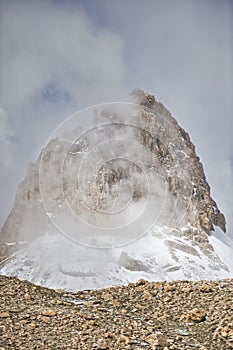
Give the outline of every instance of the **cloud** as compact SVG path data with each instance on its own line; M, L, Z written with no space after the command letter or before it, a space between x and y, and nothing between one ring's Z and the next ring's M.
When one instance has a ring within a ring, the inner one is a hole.
M0 107L0 168L5 167L7 170L12 164L12 159L11 155L12 149L12 138L14 134L14 132L10 126L7 111Z
M138 87L156 94L189 133L203 162L213 195L220 207L227 215L229 232L233 233L233 199L232 195L233 175L232 165L233 153L232 133L233 129L232 117L233 103L232 99L233 87L233 45L231 36L233 20L232 1L228 0L220 1L207 0L203 2L182 0L172 1L165 0L90 1L57 0L51 1L2 1L0 5L1 15L0 48L1 52L0 73L1 106L9 116L4 128L14 131L14 138L7 137L7 150L4 154L12 158L15 168L14 175L4 187L8 186L10 195L6 195L6 208L2 217L9 211L9 204L29 161L35 159L44 143L54 128L66 117L80 108L93 104L125 98L125 92ZM7 170L3 165L0 181L6 178Z
M232 2L227 0L221 2L209 0L203 2L179 0L175 1L154 1L149 0L143 3L139 0L120 2L105 2L106 18L110 19L108 25L123 36L125 41L126 55L129 63L127 72L132 86L138 86L153 93L157 93L159 98L173 114L180 124L189 132L203 163L213 196L221 209L227 215L228 231L233 237L233 198L232 194L233 182L233 140L232 136L233 130L232 114L233 106L233 44L232 40L233 20ZM101 21L101 16L96 19Z
M4 162L1 166L1 182L5 181L7 169L5 165L14 157L14 189L25 172L27 163L36 158L46 139L61 120L83 107L104 101L119 99L123 91L125 71L125 65L123 57L123 43L121 37L113 32L93 23L88 16L78 5L72 6L66 6L50 1L1 1L1 23L0 46L1 55L0 66L0 103L5 113L1 112L1 144L5 144L0 153ZM13 143L9 141L9 130L7 117L15 131L15 136ZM10 198L4 197L7 209L3 209L2 220L9 208Z
M19 2L14 1L2 3L2 13L1 24L2 28L1 45L2 56L1 61L1 85L3 86L2 103L14 112L22 108L41 94L45 97L46 91L56 95L62 99L64 95L70 100L76 102L80 100L89 102L88 93L93 94L94 89L99 99L101 95L108 99L111 91L118 90L124 75L123 49L121 38L103 28L93 25L86 14L78 7L67 7L57 6L50 1L42 1L38 2L24 1ZM108 88L111 82L111 89Z

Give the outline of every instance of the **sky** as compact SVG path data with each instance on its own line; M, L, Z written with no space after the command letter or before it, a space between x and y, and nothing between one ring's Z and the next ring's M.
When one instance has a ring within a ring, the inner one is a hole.
M233 236L233 92L233 2L229 0L113 0L14 0L0 0L0 191L1 200L0 215L0 225L4 222L11 209L18 183L24 178L29 162L36 160L43 146L55 128L70 115L85 107L104 102L127 100L130 92L135 88L140 88L153 94L167 107L180 124L189 133L204 166L205 172L214 198L227 218L229 234Z

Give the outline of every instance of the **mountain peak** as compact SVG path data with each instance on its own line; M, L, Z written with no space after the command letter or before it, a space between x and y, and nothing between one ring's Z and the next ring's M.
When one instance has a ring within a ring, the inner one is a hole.
M57 265L66 282L73 276L79 278L87 276L87 286L108 284L108 277L114 285L118 279L131 281L137 270L137 275L153 279L164 279L175 274L180 278L204 278L208 276L215 277L228 269L216 253L208 237L217 227L226 232L226 221L210 193L210 187L206 180L203 167L187 132L181 128L168 110L152 95L137 89L132 92L137 104L113 103L95 106L76 115L56 130L43 150L35 164L31 164L25 178L18 188L13 208L1 231L2 257L6 257L19 248L20 242L27 241L26 250L22 249L17 254L22 264L25 259L39 262L34 250L44 250L45 246L56 252L52 266ZM66 246L64 253L78 251L79 257L89 257L90 272L80 267L84 262L74 260L72 266L79 264L78 272L67 266L67 261L59 262L58 257L61 245ZM117 268L123 271L120 277L105 271L105 257L110 265L114 259L113 272ZM93 259L88 247L98 249L115 249L115 253L103 253L100 260L98 252ZM3 272L12 271L14 263L10 257L10 262L3 265ZM101 271L95 268L96 256L101 266ZM155 257L161 251L161 258ZM29 269L20 266L25 272ZM14 246L9 246L9 242L13 242ZM103 281L103 270L106 274Z

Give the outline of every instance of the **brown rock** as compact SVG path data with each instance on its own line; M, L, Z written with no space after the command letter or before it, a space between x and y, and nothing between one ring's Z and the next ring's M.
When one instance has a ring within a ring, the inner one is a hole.
M117 344L128 344L130 341L129 337L122 335L121 334L117 340Z
M24 296L25 300L30 300L31 298L29 294L27 293L26 292Z
M111 299L112 297L112 295L108 293L104 293L102 296L102 298L107 299Z
M3 333L5 333L7 331L7 327L5 325L1 325L3 326L0 326L0 334Z
M167 291L175 291L176 287L175 289L175 286L171 285L166 285L168 286L164 286L164 290Z
M32 323L29 324L29 326L32 330L33 329L36 327L36 324L32 322Z
M233 339L233 328L231 328L227 326L225 328L224 326L221 330L221 335L224 337L232 337Z
M42 319L42 321L47 323L51 321L51 318L47 316L42 316L41 321Z
M203 309L198 309L197 308L190 310L188 313L181 316L181 320L185 320L185 322L197 322L197 323L205 321L206 317L206 311Z
M164 347L167 345L167 341L165 336L160 332L156 332L156 333L151 334L147 336L144 340L154 348L155 346L159 346Z
M183 292L188 293L192 292L193 290L193 288L191 287L183 287L182 290Z
M3 312L0 313L0 318L6 318L10 317L10 313L7 311Z
M102 338L98 340L97 345L97 349L101 350L108 349L108 343L104 338L103 340Z
M22 323L20 324L24 324L23 325L28 323L28 319L24 319L20 321Z
M169 297L166 297L164 298L164 302L169 302L173 299L172 298L168 296Z
M146 284L147 282L147 281L143 279L139 279L139 280L140 281L136 282L136 286L140 286Z
M143 294L143 298L148 299L146 300L151 300L152 298L152 294L148 291L146 290Z
M47 309L42 311L42 315L45 316L51 317L56 316L57 312L55 310Z
M213 290L209 287L211 286L205 285L201 285L203 286L199 287L200 291L203 292L208 293L212 291Z

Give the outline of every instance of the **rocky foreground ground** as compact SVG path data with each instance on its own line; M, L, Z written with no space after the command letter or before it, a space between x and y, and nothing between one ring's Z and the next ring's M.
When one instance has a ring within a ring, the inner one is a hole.
M227 280L208 282L201 281L197 282L183 281L152 283L142 280L124 287L114 287L98 290L70 293L60 290L54 290L40 287L13 277L0 276L0 350L11 349L111 349L161 349L165 350L176 349L228 350L233 349L233 280Z

